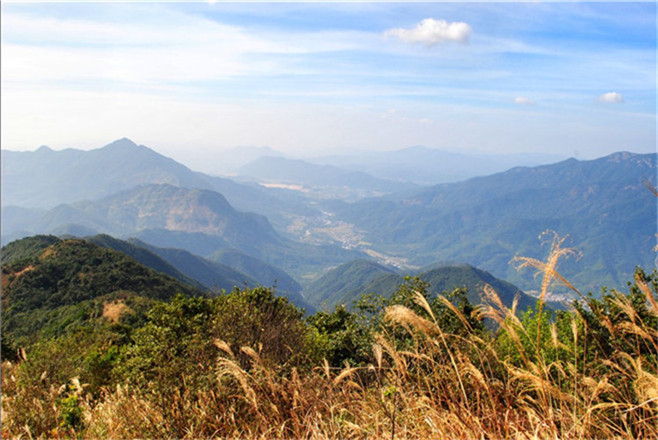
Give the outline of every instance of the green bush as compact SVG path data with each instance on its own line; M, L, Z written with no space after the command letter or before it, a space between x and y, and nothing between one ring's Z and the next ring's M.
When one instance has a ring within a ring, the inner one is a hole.
M372 346L374 339L372 329L364 320L362 316L348 311L345 306L339 305L330 313L321 311L309 317L307 322L315 332L314 348L315 350L314 357L316 361L326 359L332 367L342 367L347 363L351 365L363 365L372 361Z
M304 312L284 297L276 296L272 288L258 287L251 289L236 289L218 297L213 326L213 337L226 342L245 368L250 364L249 357L240 351L243 346L253 348L268 365L286 368L303 366L308 364L311 351L311 335L304 321Z

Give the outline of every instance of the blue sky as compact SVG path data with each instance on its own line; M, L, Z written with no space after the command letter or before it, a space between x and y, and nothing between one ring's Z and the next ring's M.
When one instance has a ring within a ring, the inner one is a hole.
M354 149L393 149L417 145L454 150L492 152L549 152L590 159L618 150L656 151L656 3L225 3L2 3L2 148L30 150L44 144L54 147L96 148L124 136L190 164L196 152L218 151L243 145L268 146L291 154L310 155Z

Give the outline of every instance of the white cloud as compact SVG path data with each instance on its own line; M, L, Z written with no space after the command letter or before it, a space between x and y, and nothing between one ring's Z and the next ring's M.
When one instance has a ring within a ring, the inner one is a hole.
M537 103L536 102L526 97L518 97L513 101L517 104L522 105L534 105Z
M404 42L409 43L420 43L426 46L432 46L449 41L454 42L466 42L470 35L472 29L467 23L461 22L453 22L449 23L444 20L438 20L430 18L425 18L412 29L397 28L388 30L383 34L388 37L390 36L398 38Z
M609 92L599 96L598 100L599 102L610 103L621 103L625 102L623 97L620 93L614 92Z

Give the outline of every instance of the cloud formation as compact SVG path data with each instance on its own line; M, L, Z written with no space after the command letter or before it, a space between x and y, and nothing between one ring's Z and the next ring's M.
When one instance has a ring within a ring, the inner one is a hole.
M518 97L513 101L517 104L522 105L534 105L537 103L536 102L526 97Z
M2 10L3 40L6 32L13 42L3 41L3 81L25 82L64 81L71 83L78 81L116 81L126 83L136 83L143 87L148 84L165 84L170 81L181 82L228 80L232 78L295 74L300 71L307 73L314 69L305 66L295 67L285 57L337 52L355 47L355 33L343 32L307 32L293 35L287 32L265 29L255 31L246 26L225 23L182 13L168 12L158 20L140 22L134 18L142 10L126 4L129 18L124 21L103 20L103 16L60 18L34 16Z
M472 30L470 26L464 22L453 22L449 23L444 20L438 20L431 18L425 18L412 29L396 28L388 30L383 34L387 37L394 37L399 39L404 42L412 44L416 43L420 43L428 47L447 42L466 42L468 39Z
M609 92L599 96L598 100L599 102L610 103L621 103L625 102L623 97L620 93L614 92Z

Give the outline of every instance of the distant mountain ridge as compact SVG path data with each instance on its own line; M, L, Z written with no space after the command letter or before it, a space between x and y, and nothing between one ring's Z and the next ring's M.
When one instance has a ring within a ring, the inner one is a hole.
M90 237L85 237L84 240L101 247L114 250L122 253L134 259L145 266L156 271L170 276L182 282L190 285L202 290L209 290L211 286L201 282L197 279L181 272L178 268L161 258L150 250L136 244L114 238L108 235L103 234Z
M255 179L260 182L299 185L306 189L321 188L333 188L337 189L332 193L335 198L348 198L357 199L362 197L385 194L417 188L415 184L383 178L374 177L362 171L354 171L342 169L331 165L317 165L310 162L298 159L292 159L281 157L265 156L257 159L239 168L238 172L239 176L247 176Z
M98 149L87 151L71 149L56 151L44 146L33 152L24 152L2 151L2 206L13 205L27 207L51 208L59 204L76 202L87 199L97 199L141 184L160 183L186 187L212 189L211 185L197 176L190 170L173 160L165 157L146 147L137 145L126 137Z
M262 285L267 286L271 286L276 285L277 291L300 293L302 289L301 285L293 278L281 269L273 265L264 262L235 249L225 248L217 251L208 256L208 260L228 265L252 277Z
M422 185L429 185L441 183L462 181L477 176L483 176L503 171L516 166L532 166L564 160L563 156L552 154L536 154L532 153L516 154L480 154L450 151L419 146L413 146L397 150L357 152L349 154L326 156L309 159L312 163L337 166L349 170L358 170L380 178L411 182Z
M263 214L267 213L276 224L281 224L287 212L299 210L303 213L313 213L312 209L290 200L281 200L265 188L255 185L242 184L228 179L196 172L179 163L129 139L123 138L97 149L87 151L72 149L56 151L44 146L32 152L18 152L2 149L2 187L1 206L26 209L51 210L59 205L76 203L85 200L96 200L140 185L165 184L184 188L214 190L220 192L236 209Z
M212 291L224 290L229 291L236 287L241 288L245 286L253 287L260 286L271 287L276 286L277 295L288 297L293 303L309 312L314 310L301 294L301 287L292 277L282 270L235 250L222 250L207 258L202 258L182 249L168 248L161 248L136 240L130 240L131 243L149 250L162 258L188 276L198 281ZM222 253L223 258L218 258L217 253Z
M59 225L76 224L101 232L113 235L124 235L147 229L162 229L192 233L196 232L220 236L224 242L238 246L258 247L263 241L278 241L278 237L266 218L256 214L240 212L234 209L221 194L208 190L182 188L166 184L139 186L119 192L95 201L84 201L69 205L62 204L33 219L33 224L23 221L22 228L36 232L44 232Z
M362 289L373 281L379 278L383 275L393 275L395 280L396 287L403 282L403 277L399 275L393 270L369 260L359 259L341 265L331 270L313 282L304 289L305 297L313 304L317 306L325 305L330 308L336 305L343 303L348 305L362 293L367 293Z
M188 158L185 163L192 168L203 172L210 175L232 175L236 173L239 168L253 161L265 156L286 157L284 153L278 151L266 146L241 146L239 147L212 151L204 150L195 153L194 156Z

